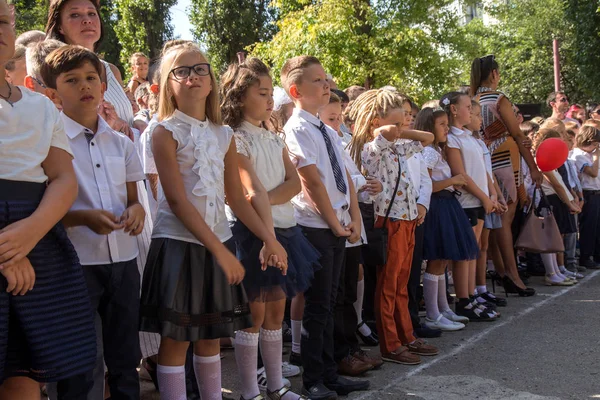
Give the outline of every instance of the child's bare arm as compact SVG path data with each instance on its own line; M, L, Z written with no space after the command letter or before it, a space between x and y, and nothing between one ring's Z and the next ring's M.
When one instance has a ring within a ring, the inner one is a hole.
M271 205L278 205L287 203L302 190L301 182L296 169L290 159L287 149L284 148L282 154L285 170L285 182L268 192Z
M48 186L38 207L29 217L9 225L0 231L0 264L9 267L23 259L35 246L65 215L73 203L77 195L77 182L72 163L72 156L64 150L51 146L48 155L42 164L45 173L48 177Z

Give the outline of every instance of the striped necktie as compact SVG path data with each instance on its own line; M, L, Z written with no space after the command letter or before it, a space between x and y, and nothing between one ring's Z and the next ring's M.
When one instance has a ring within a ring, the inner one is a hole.
M343 173L335 153L333 145L330 137L327 131L325 124L321 120L320 126L318 127L323 137L325 143L332 168L337 188L341 193L346 194L347 192L347 187L344 178Z
M94 138L94 134L90 131L86 129L83 132L88 143L89 144L92 140Z

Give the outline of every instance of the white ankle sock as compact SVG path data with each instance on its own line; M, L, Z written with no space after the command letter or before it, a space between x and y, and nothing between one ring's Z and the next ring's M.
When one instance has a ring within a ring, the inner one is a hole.
M362 324L358 329L360 333L364 336L369 336L372 334L372 330L370 328L367 324Z
M292 338L292 352L299 354L301 353L301 339L302 325L302 321L295 320L291 320Z
M200 393L200 397L204 400L222 400L221 381L221 363L220 354L217 355L205 357L194 355L193 359L194 369ZM256 362L253 371L254 379L256 379Z
M479 296L480 295L487 292L487 287L486 285L478 286L480 285L476 286L476 292Z
M438 306L438 290L439 280L438 276L425 272L423 279L423 293L425 302L427 319L436 320L440 314Z
M160 397L163 398L173 400L187 400L185 376L185 366L164 366L159 364L157 367L157 377L160 390Z
M446 288L446 282L445 275L443 274L438 276L438 283L437 302L439 311L442 312L449 310L451 310L449 306L447 297Z
M260 390L258 386L256 371L258 355L259 334L242 331L237 331L235 335L235 357L239 375L242 397L245 399L251 399L260 394Z
M362 311L364 295L365 284L364 279L357 282L357 299L355 303L354 304L354 308L357 316L357 320L359 324L362 322Z

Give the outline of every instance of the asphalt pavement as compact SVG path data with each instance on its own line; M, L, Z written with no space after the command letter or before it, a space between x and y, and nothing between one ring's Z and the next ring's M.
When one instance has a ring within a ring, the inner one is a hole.
M433 357L422 357L423 361L420 366L405 366L387 363L379 371L369 372L365 378L371 381L371 390L350 394L348 400L419 400L457 400L480 399L499 400L600 399L600 271L588 271L578 285L564 288L543 286L542 277L532 277L530 283L539 293L527 299L510 294L507 307L500 309L502 316L497 322L470 323L463 331L445 333L441 338L428 340L440 348L440 355ZM239 399L238 380L233 351L225 349L222 363L224 396ZM142 400L159 399L150 381L142 380ZM294 390L300 391L300 377L291 378ZM497 295L504 295L502 288L497 288Z

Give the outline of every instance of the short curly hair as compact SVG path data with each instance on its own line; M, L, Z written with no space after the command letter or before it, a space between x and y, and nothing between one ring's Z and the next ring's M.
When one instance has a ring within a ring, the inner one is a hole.
M233 129L238 128L244 120L243 109L243 99L249 87L260 82L260 77L265 76L270 76L270 70L259 58L251 57L240 64L231 64L221 78L221 110L224 124L228 125Z

